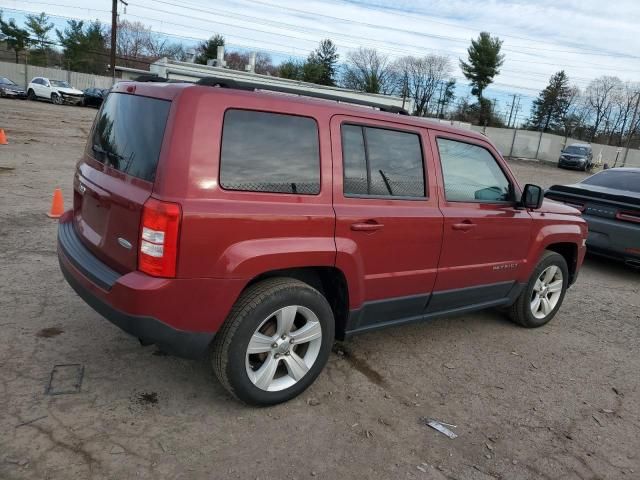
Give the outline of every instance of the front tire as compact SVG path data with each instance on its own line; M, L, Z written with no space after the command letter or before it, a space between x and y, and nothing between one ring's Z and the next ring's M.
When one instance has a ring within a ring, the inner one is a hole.
M555 316L563 301L568 285L569 273L566 261L562 255L552 251L545 251L533 272L530 279L525 288L511 307L509 313L510 318L515 322L526 328L535 328L546 324Z
M303 282L289 278L273 278L251 285L239 298L214 340L212 351L212 365L216 375L224 387L239 400L248 404L262 406L277 404L294 398L311 385L325 366L331 350L335 329L333 313L326 299L318 290Z
M54 92L51 96L51 100L53 104L57 105L61 105L62 104L62 100L61 96L55 93Z

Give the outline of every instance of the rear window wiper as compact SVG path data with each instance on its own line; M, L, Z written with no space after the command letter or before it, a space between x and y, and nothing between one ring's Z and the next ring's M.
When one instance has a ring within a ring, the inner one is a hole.
M387 176L383 171L384 170L380 169L379 172L382 177L388 191L390 195L393 195L393 193L389 180Z
M93 144L92 146L92 150L97 153L106 157L111 160L121 160L125 157L114 152L103 149L102 147L97 144Z

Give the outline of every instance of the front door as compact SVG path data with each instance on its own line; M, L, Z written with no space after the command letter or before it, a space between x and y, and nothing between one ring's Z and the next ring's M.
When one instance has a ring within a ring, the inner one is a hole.
M441 167L437 172L441 175L440 208L444 216L443 245L433 297L428 308L428 313L433 313L492 303L502 300L509 296L525 264L531 240L532 219L527 211L516 207L515 196L519 189L511 173L490 144L461 135L440 133L432 131L430 136L435 155L439 156Z
M436 179L425 172L434 170L427 130L394 123L347 116L333 116L331 123L336 230L337 266L351 278L359 280L350 290L351 321L347 327L348 331L362 331L388 324L401 323L421 319L435 281L442 239L442 218L435 193Z

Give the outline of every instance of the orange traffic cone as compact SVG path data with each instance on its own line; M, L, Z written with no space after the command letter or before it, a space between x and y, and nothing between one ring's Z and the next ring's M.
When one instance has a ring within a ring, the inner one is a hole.
M46 215L51 218L59 218L64 211L64 202L61 189L57 188L54 190L52 202L50 212Z
M7 145L8 143L6 135L3 129L0 128L0 145Z

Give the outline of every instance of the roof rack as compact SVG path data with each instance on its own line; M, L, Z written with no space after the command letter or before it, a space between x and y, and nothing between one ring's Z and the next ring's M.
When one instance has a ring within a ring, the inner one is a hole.
M164 77L160 77L154 74L143 74L133 79L132 81L139 82L147 82L170 83L184 83L184 80L177 80L169 79Z
M341 102L371 107L377 108L382 111L404 115L409 115L408 111L400 107L387 105L383 103L361 99L345 97L329 93L310 91L305 91L300 89L277 85L271 85L249 80L238 80L220 77L208 76L201 79L194 83L200 85L225 88L248 91L263 90L297 95Z

